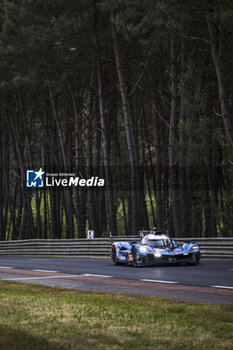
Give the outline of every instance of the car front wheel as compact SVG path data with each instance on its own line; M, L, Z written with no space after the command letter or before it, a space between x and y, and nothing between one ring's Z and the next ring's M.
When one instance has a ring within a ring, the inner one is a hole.
M200 257L195 254L195 255L192 256L192 260L191 264L196 265L198 265L200 262Z
M136 249L134 249L133 254L133 265L134 267L138 267L138 264L137 253Z
M113 264L116 265L118 264L116 256L116 249L113 245L112 252L112 256Z

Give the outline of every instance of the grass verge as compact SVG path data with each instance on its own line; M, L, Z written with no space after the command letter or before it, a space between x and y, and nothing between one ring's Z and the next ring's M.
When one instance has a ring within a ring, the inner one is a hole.
M192 303L166 300L161 298L154 298L114 294L98 294L34 285L22 284L6 281L0 281L0 344L1 350L61 350L93 350L144 349L148 350L173 349L209 349L233 349L233 306L211 305L203 305Z

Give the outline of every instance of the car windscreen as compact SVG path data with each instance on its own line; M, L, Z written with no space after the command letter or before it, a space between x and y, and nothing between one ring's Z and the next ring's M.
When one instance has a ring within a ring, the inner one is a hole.
M164 240L162 239L158 239L156 240L148 240L147 244L150 246L154 247L155 248L164 248L165 244L164 245Z

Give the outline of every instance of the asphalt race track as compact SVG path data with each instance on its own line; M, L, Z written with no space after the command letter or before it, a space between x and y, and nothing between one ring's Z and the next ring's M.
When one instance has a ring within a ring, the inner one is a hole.
M197 302L202 303L233 304L233 260L203 260L200 265L196 266L177 265L136 268L128 266L113 266L111 259L107 258L76 258L54 257L22 257L0 256L0 280L10 280L25 283L33 283L59 287L98 292L122 293L142 295Z

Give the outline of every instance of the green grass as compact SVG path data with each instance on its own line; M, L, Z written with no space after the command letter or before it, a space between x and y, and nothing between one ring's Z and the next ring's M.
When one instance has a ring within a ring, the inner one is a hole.
M19 284L7 281L0 281L0 350L50 350L65 349L91 350L144 349L148 350L161 349L196 349L233 349L233 306L205 305L175 301L169 301L165 299L113 294L98 294L40 286Z

